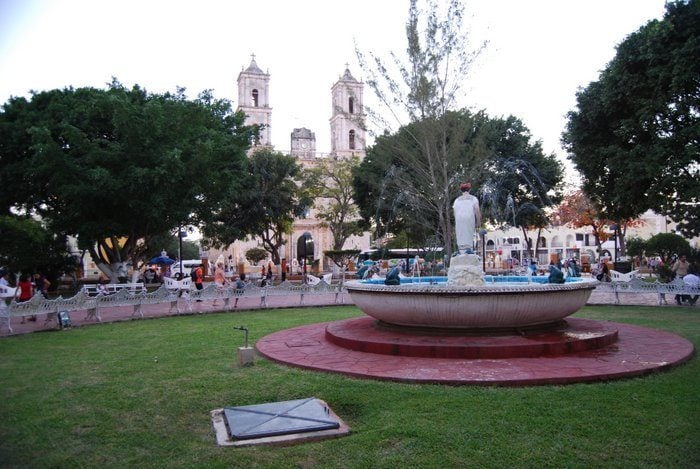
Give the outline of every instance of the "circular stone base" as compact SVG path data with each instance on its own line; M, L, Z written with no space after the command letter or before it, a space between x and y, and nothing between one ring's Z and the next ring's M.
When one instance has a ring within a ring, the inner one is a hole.
M261 338L256 345L258 352L269 359L292 366L315 370L345 374L355 377L421 383L433 383L477 385L505 385L516 386L586 382L616 379L641 375L670 368L692 358L694 348L689 341L668 332L631 325L571 318L567 321L587 323L595 330L617 329L618 340L614 343L597 349L535 357L515 358L433 358L380 354L351 350L326 341L326 330L337 323L321 323L302 326L277 332ZM499 336L479 337L484 347L491 341L501 340ZM433 340L435 334L417 335L415 340ZM387 330L386 333L395 335L396 331Z
M616 343L618 335L617 327L612 324L572 318L561 322L555 327L489 335L459 334L449 331L441 333L426 330L421 334L411 329L395 327L382 327L373 318L363 317L328 324L324 338L333 344L356 351L408 357L481 359L490 358L521 358L560 355L597 349Z

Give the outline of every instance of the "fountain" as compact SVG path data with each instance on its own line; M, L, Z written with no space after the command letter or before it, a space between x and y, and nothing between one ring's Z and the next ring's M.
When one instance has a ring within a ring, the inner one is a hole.
M447 278L431 278L416 282L412 279L404 279L400 285L385 285L377 281L349 281L346 286L355 304L366 314L385 324L436 329L513 329L537 326L553 325L583 307L598 282L594 279L574 278L563 284L550 284L544 276L540 282L533 282L532 278L515 276L505 277L486 276L482 268L482 259L471 250L476 228L481 224L481 215L477 199L469 193L472 184L464 183L459 186L463 194L455 200L454 206L459 254L451 259Z
M484 276L481 285L450 285L448 278L422 277L419 282L404 278L399 286L387 286L380 280L356 281L347 282L346 286L354 303L366 314L385 324L436 329L514 329L537 326L555 325L584 306L597 282L595 279L575 278L564 284L546 284L547 277L534 277L530 284L526 276L508 276L496 277Z
M347 282L346 287L353 301L367 316L324 324L314 324L272 334L260 340L256 347L260 353L274 360L301 367L380 379L458 384L520 385L583 382L639 375L681 363L693 356L692 343L672 334L636 326L569 317L585 305L598 282L592 278L569 278L561 284L561 275L539 276L488 276L483 272L481 259L471 249L475 229L480 225L480 214L467 185L462 185L463 195L454 202L459 254L451 259L447 277L416 277L358 280Z

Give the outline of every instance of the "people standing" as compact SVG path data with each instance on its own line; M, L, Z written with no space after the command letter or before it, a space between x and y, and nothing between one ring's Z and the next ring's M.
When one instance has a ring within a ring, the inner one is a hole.
M52 283L47 279L40 273L35 273L33 277L34 287L35 292L41 293L42 296L46 299L48 299L48 289Z
M687 275L689 271L690 266L687 260L686 255L681 255L677 261L673 264L672 269L676 277L681 279ZM675 295L675 300L678 306L682 304L682 295Z
M700 277L698 277L693 269L691 269L688 274L683 277L684 284L690 287L697 289L700 285ZM688 302L689 305L692 306L696 303L700 295L683 295L683 300Z
M237 307L238 302L240 294L242 294L242 290L245 289L246 285L245 278L246 278L245 273L241 273L238 279L236 280L235 285L236 290L237 290L235 299L234 308Z
M227 283L225 276L225 270L223 261L217 262L214 274L214 282L217 288L217 294L221 296L223 293L224 288ZM212 306L214 307L218 305L218 298L214 300Z
M15 301L19 303L29 301L33 297L34 293L34 286L29 275L27 274L22 274L20 277L16 292ZM36 315L32 315L29 319L31 321L36 321ZM22 317L21 323L24 324L26 318Z
M203 290L203 270L201 264L192 269L191 276L197 290ZM201 299L197 299L196 302L201 302Z
M266 277L268 285L272 285L273 273L273 271L274 265L272 261L269 261L267 271Z

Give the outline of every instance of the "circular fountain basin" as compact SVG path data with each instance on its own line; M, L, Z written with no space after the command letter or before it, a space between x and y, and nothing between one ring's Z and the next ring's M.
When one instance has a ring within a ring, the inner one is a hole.
M384 285L383 280L350 281L345 284L355 304L366 314L382 322L393 325L437 329L509 329L554 324L574 313L584 306L598 282L594 279L584 278L570 278L563 284L549 284L546 277L502 276L485 276L485 285L473 286L460 286L448 285L445 277L404 278L400 285L390 286Z

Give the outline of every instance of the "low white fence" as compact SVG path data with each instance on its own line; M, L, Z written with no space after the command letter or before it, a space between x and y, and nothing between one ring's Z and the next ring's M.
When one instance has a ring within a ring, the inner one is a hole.
M120 284L87 284L82 287L82 290L89 295L106 294L116 293L122 290L126 290L132 293L143 293L147 291L144 283L122 283Z
M193 311L193 303L197 301L223 301L222 309L228 309L232 298L235 302L233 307L237 307L238 299L243 298L260 298L260 307L268 307L268 298L272 296L281 296L300 295L300 305L304 305L305 295L334 294L336 303L344 303L345 289L339 284L331 285L323 281L315 285L303 285L284 282L278 285L261 287L249 283L243 288L235 288L234 284L221 287L210 283L203 290L190 289L190 278L180 281L172 280L155 291L149 293L144 290L134 290L130 288L120 288L116 293L91 295L84 290L69 298L46 299L40 294L35 295L31 300L19 303L14 300L15 288L8 288L6 292L0 292L0 319L4 319L8 329L12 333L11 318L25 318L29 316L46 315L46 323L56 318L58 311L87 311L87 319L101 321L100 310L104 308L129 306L133 307L132 316L143 316L142 305L170 303L169 312L181 313L179 299L184 299L189 311ZM5 303L8 298L12 298L9 304Z
M684 283L682 279L676 279L668 283L662 283L658 281L646 281L641 278L633 278L628 281L622 281L600 282L597 287L598 290L611 291L615 294L615 304L620 304L620 293L627 293L636 294L641 293L656 294L658 305L667 303L666 295L686 295L691 297L700 295L700 286L692 286Z

